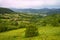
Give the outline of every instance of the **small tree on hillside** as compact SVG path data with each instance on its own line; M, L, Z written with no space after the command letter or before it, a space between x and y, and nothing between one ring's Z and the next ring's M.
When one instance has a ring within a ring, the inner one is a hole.
M7 31L7 26L4 24L5 25L1 24L0 25L0 32L4 32Z
M35 26L31 25L27 27L25 33L25 37L31 37L38 36L39 35L38 30L39 29Z

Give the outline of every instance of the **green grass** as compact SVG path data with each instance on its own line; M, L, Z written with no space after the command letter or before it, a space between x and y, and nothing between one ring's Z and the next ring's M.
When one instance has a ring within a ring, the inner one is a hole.
M39 27L38 30L40 34L40 35L36 37L26 38L24 36L26 28L25 30L25 28L14 30L6 32L0 33L0 40L60 40L60 27Z

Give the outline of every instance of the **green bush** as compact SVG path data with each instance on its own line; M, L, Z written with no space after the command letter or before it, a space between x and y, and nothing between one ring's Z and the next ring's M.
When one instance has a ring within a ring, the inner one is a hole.
M0 32L4 32L8 30L8 28L4 25L0 25Z
M27 27L25 33L25 37L31 37L38 36L39 35L38 30L39 29L35 26L31 25Z

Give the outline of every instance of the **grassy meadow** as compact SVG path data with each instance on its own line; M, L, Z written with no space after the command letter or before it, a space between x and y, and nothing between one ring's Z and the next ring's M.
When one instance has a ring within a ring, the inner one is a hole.
M25 38L24 34L25 36L25 32L26 28L19 29L6 32L0 33L0 40L60 40L60 27L40 27L39 29L38 27L39 34L40 35L35 37Z

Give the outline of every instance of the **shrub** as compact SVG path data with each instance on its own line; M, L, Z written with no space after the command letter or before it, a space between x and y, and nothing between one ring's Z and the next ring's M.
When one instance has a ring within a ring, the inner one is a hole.
M7 31L7 27L3 25L1 26L0 27L0 32L4 32Z
M39 29L35 26L31 25L27 27L25 33L25 37L31 37L38 36L39 35L38 30Z

